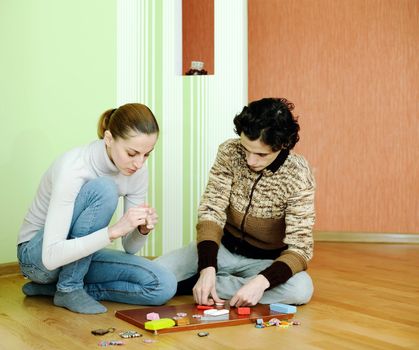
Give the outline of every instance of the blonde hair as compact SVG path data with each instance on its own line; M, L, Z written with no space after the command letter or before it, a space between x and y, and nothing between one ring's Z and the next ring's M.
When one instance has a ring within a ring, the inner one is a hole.
M134 131L145 134L152 134L159 133L159 127L156 119L150 109L145 105L138 103L131 103L120 106L118 109L110 109L104 112L99 118L97 132L99 138L103 140L105 131L109 130L114 138L128 139L130 131Z

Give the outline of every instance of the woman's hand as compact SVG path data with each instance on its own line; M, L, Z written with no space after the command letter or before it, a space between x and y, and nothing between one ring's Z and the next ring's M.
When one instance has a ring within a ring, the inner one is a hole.
M158 222L158 216L156 212L155 208L149 207L149 205L145 203L140 206L141 208L145 208L148 210L147 214L146 223L143 225L138 226L138 229L140 233L144 235L148 234L151 230L153 230L155 226Z
M111 241L118 238L124 236L138 227L143 226L147 226L147 222L149 215L150 210L155 210L147 207L140 206L138 207L133 207L127 210L117 223L113 225L108 228L108 234ZM154 212L153 219L150 219L151 224L149 225L153 225L157 219L154 217L158 215Z

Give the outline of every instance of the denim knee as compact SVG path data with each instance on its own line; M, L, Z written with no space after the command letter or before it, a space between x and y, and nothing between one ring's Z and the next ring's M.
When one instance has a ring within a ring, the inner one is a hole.
M311 299L314 289L312 280L310 276L304 271L294 275L295 282L293 281L294 286L293 291L293 297L296 301L292 304L300 305L308 303Z
M34 264L27 264L19 262L20 269L22 274L29 279L34 282L41 284L47 284L56 283L58 279L59 273L59 269L57 269L50 271L44 268L40 268L40 267Z
M115 197L118 198L118 189L116 184L114 180L110 178L105 176L106 177L100 177L91 180L87 182L82 186L82 190L84 189L88 191L91 191L96 193L103 199L113 200Z
M107 177L99 177L89 181L84 184L79 192L85 192L92 196L94 201L100 201L106 206L110 213L114 212L118 203L119 195L117 186L115 182L111 178Z
M154 301L156 305L160 305L164 304L171 299L175 295L177 288L177 281L175 276L170 270L164 270L166 271L161 271L158 277L159 281L159 286L158 291L154 297Z

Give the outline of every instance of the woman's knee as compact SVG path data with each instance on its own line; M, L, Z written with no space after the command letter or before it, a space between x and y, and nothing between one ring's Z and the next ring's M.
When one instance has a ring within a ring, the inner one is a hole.
M137 256L136 263L141 268L137 270L138 274L137 277L141 292L139 295L140 300L144 297L144 292L148 297L148 304L153 305L161 305L165 303L175 295L177 287L177 281L173 272L163 266L159 265L155 261L151 261Z
M112 215L114 212L118 203L119 195L117 186L115 182L111 178L107 177L98 177L100 178L93 179L85 183L81 188L80 193L84 193L91 199L88 201L95 202L100 202L103 209L107 211Z
M177 281L175 275L170 271L165 269L158 272L157 276L158 282L158 286L155 291L155 304L160 305L164 304L171 299L175 295L177 288Z
M150 274L149 278L140 280L138 282L137 288L138 288L137 292L131 294L129 303L143 305L163 305L168 301L175 295L177 287L177 282L175 277L173 273L168 270L164 271L159 271L153 270Z
M59 274L59 268L51 271L47 270L44 266L40 267L34 264L27 264L20 262L19 264L21 272L23 275L32 281L41 284L49 284L57 282Z
M87 191L92 192L100 199L113 201L118 199L118 189L117 185L114 180L108 177L98 177L87 182L83 185L81 191L83 190Z

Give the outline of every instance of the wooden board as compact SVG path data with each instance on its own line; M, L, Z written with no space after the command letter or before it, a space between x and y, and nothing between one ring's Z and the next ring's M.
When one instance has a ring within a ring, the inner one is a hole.
M200 315L204 316L203 310L198 310L195 304L182 304L184 305L166 306L159 306L153 307L132 309L116 311L115 316L136 326L142 329L145 329L144 323L147 322L146 317L147 313L155 312L159 314L160 318L171 318L177 315L178 312L186 313L190 321L190 325L175 326L170 328L158 330L158 333L164 333L191 330L209 328L231 326L245 324L254 323L260 318L267 322L274 317L280 320L292 319L295 314L284 314L276 312L270 310L269 305L265 305L259 304L255 306L251 307L251 315L239 315L236 308L231 308L227 320L221 320L209 321L207 320L203 321L198 318L193 318L192 315ZM227 305L225 308L230 309Z

